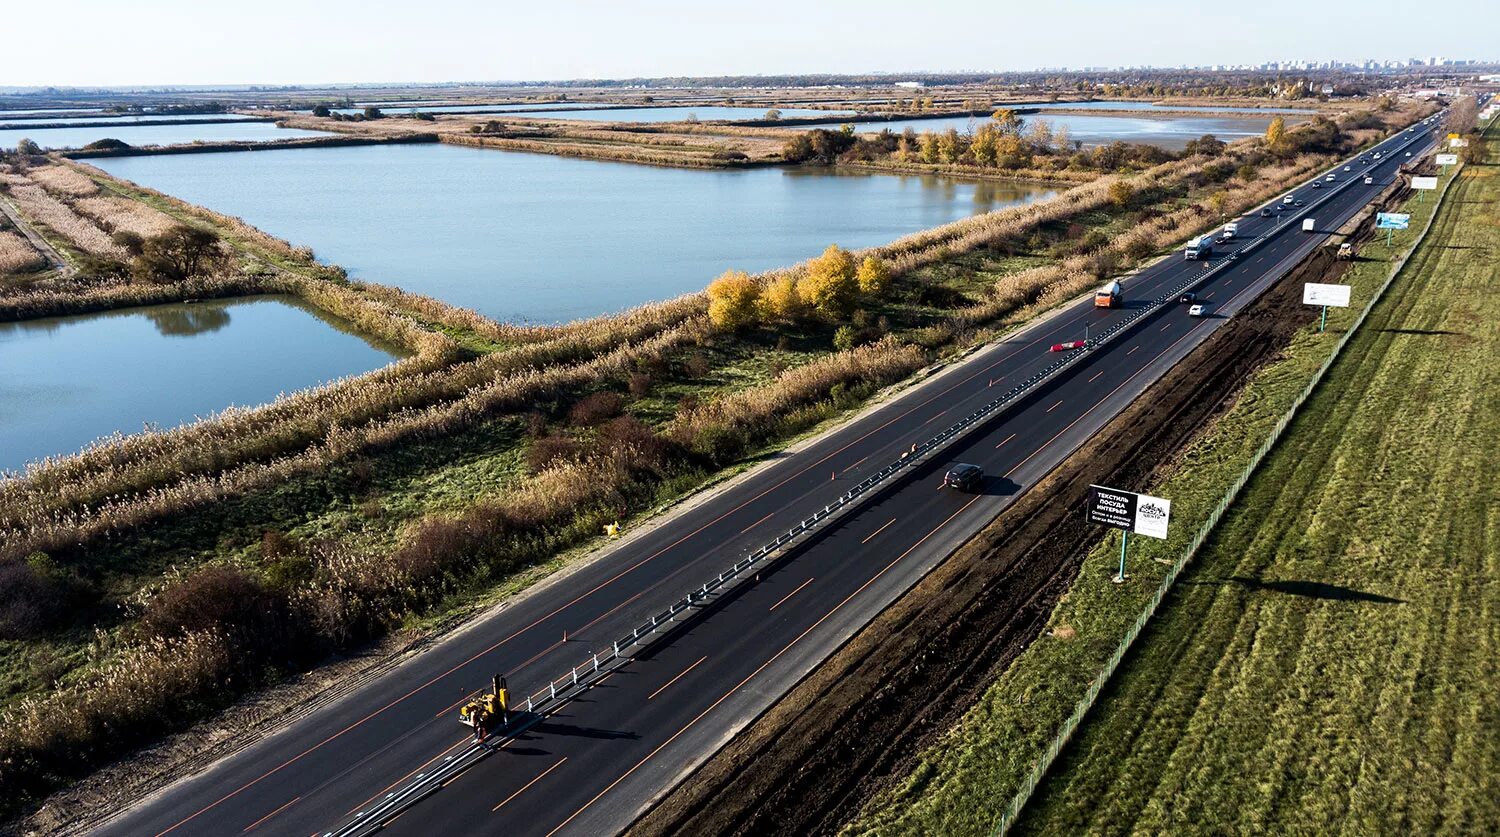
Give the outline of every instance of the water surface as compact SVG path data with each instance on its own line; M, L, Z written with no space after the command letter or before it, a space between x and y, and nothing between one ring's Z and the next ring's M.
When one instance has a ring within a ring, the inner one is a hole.
M595 110L571 110L560 108L552 110L540 110L528 112L527 117L584 120L651 123L696 120L700 121L721 120L757 120L763 118L771 107L693 106L675 107L650 107ZM788 107L779 109L782 118L853 115L854 111L826 110Z
M832 174L814 169L687 170L434 144L107 158L90 161L119 176L237 217L345 267L356 277L406 288L504 320L554 322L611 312L701 289L724 269L758 270L795 263L836 242L847 247L866 247L963 217L1053 195L1049 186L871 174Z
M289 297L258 297L245 299L142 307L102 313L0 324L0 472L18 470L27 462L55 454L75 452L94 439L116 432L135 433L150 425L167 428L237 405L252 406L269 402L278 395L379 368L392 360L398 350L356 335L348 326Z
M1180 150L1191 140L1208 133L1226 141L1264 133L1271 118L1245 118L1100 116L1077 114L1028 114L1021 117L1028 124L1038 120L1046 121L1055 130L1066 126L1071 140L1082 141L1085 146L1095 146L1117 141L1152 144L1171 150ZM887 122L855 121L855 129L861 132L877 132L887 128L899 134L909 127L919 133L934 131L942 132L952 128L968 134L988 120L981 117L941 117L943 118L899 120Z
M167 121L177 121L197 123L206 122L219 122L230 123L262 118L241 114L159 114L135 115L96 114L97 115L65 116L33 120L7 121L5 117L0 116L0 124L18 125L24 128L31 124L44 125L67 125L105 122L116 125L148 124Z
M327 132L282 128L267 122L228 122L222 123L166 125L140 124L126 124L97 127L71 127L48 129L25 128L0 130L0 148L14 148L20 139L28 138L44 148L77 148L104 138L118 139L132 146L167 145L197 142L250 141L259 142L304 137L329 136Z

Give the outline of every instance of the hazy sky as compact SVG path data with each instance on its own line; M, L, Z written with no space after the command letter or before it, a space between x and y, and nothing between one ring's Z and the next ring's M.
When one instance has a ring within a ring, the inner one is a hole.
M1500 1L1458 0L1426 4L1380 0L1260 0L1256 2L1123 0L765 0L737 3L648 0L419 1L351 0L74 0L38 23L10 14L0 38L0 85L103 85L564 79L598 77L936 70L1012 70L1051 66L1234 63L1296 58L1381 59L1433 56L1489 58L1500 56Z

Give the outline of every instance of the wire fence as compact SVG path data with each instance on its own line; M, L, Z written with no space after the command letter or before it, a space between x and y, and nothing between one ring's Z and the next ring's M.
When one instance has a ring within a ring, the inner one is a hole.
M1171 587L1210 536L1224 515L1306 402L1321 383L1346 346L1405 267L1411 256L1424 240L1439 213L1441 203L1462 169L1461 164L1446 182L1434 201L1434 210L1410 246L1397 257L1387 277L1335 345L1331 353L1317 369L1307 385L1284 413L1215 506L1181 556L1171 567L1142 611L1126 633L1021 784L1003 814L993 833L1004 836L1012 827L1042 779L1072 736L1150 619L1154 616Z

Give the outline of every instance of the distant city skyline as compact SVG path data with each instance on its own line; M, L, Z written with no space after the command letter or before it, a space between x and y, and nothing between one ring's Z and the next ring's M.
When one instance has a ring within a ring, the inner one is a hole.
M1144 0L1131 4L1078 0L1019 7L968 0L950 0L919 6L887 0L764 0L752 7L656 0L625 4L575 0L530 5L460 1L416 6L384 0L310 3L268 0L245 4L204 4L187 0L145 0L132 4L81 0L41 31L12 32L0 54L0 85L14 86L291 85L551 80L685 76L950 72L1013 72L1065 67L1071 70L1130 67L1250 68L1289 62L1380 63L1438 59L1491 60L1499 57L1500 4L1467 0L1420 8L1387 0L1265 0L1253 7Z

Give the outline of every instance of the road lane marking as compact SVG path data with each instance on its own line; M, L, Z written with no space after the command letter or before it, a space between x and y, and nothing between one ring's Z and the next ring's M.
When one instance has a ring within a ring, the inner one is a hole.
M878 535L895 522L896 522L896 518L892 518L892 519L865 538L859 543L863 544L867 543Z
M545 837L552 837L663 749L668 746L752 679L758 675L809 634L834 615L846 604L883 576L889 570L985 495L976 495L936 527L888 564L817 621L714 702L686 725L653 750L548 833Z
M947 413L951 408L951 407L934 415L925 421L924 420L924 424L929 423L939 418Z
M1175 323L1169 322L1163 326L1159 331L1164 331L1171 327Z
M869 458L869 454L868 456L863 457L845 468L840 472L847 472L847 471L857 467Z
M739 534L743 534L748 532L760 524L771 518L774 514L774 512L768 514L741 530L740 530Z
M1126 356L1131 354L1139 348L1139 345L1137 345L1132 347L1129 351L1126 352Z
M1013 433L1001 442L994 447L997 449L1004 445L1015 438L1017 434Z
M243 829L242 833L251 831L275 815L280 813L301 799L299 795Z
M492 808L492 813L496 811L528 789L558 767L568 760L568 757L563 757L561 760L534 778L524 786L510 795L504 800Z
M707 659L705 655L673 678L665 684L650 694L647 699L649 701L676 682ZM808 579L809 583L812 579Z
M1091 383L1104 374L1104 370L1101 370L1098 372L1087 381L1087 383Z
M1041 452L1119 391L1131 381L1149 368L1151 363L1146 363L1139 369L1087 410L1076 418L1050 439L1037 448L1029 455L1003 476L1007 478ZM1197 330L1199 326L1195 326L1161 352L1156 358L1164 356L1173 349L1176 345L1189 337Z
M1045 413L1050 413L1064 402L1060 400L1046 410Z

